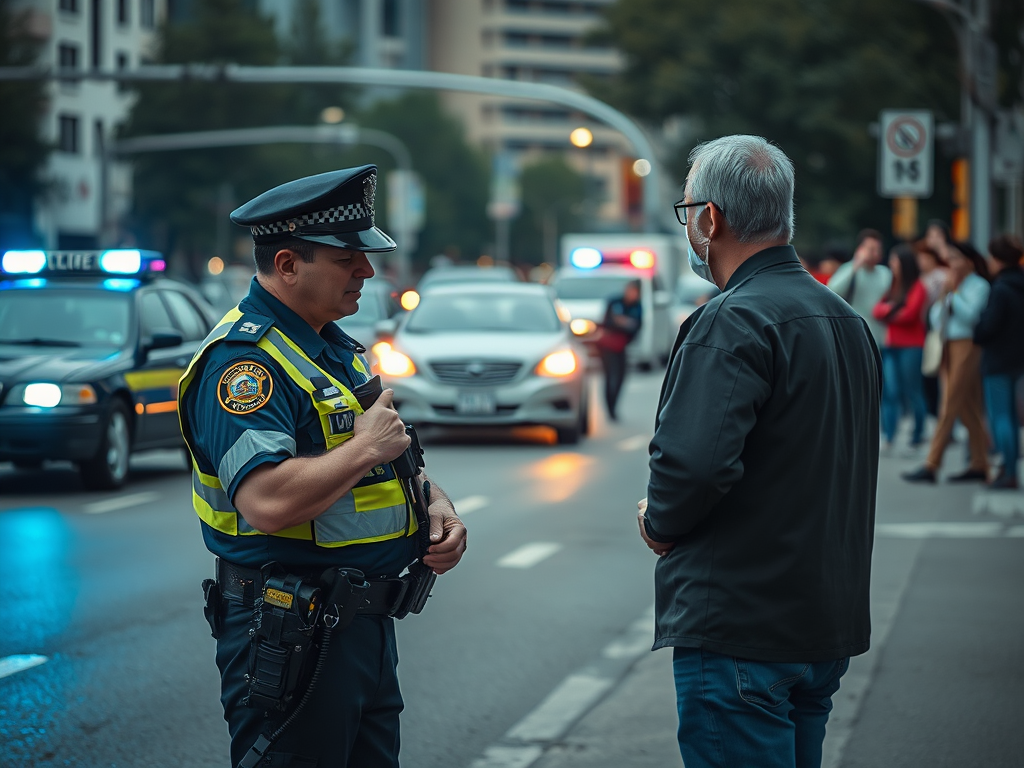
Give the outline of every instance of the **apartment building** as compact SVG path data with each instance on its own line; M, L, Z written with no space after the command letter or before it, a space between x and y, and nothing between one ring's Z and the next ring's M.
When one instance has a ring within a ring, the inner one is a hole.
M429 66L430 70L543 83L579 89L579 76L608 77L622 68L622 58L616 50L590 43L587 36L601 21L601 11L613 0L431 0ZM561 152L570 164L592 181L599 204L596 214L608 226L626 221L625 198L629 180L624 171L632 161L626 141L615 131L560 104L463 94L446 94L446 104L464 120L470 137L494 152L510 152L520 164L543 153ZM570 132L581 125L592 130L593 142L585 148L574 148L569 141Z
M127 117L132 96L115 82L57 80L48 84L49 104L40 126L44 137L54 148L44 173L50 184L49 192L36 204L34 225L48 248L79 248L99 246L105 208L101 200L104 183L108 190L106 212L108 222L128 207L130 196L130 174L126 165L118 163L108 165L108 173L104 175L101 162L103 146L113 138L115 126ZM156 29L166 13L167 0L16 0L12 9L29 13L29 33L43 44L39 63L56 71L111 70L132 68L148 56Z

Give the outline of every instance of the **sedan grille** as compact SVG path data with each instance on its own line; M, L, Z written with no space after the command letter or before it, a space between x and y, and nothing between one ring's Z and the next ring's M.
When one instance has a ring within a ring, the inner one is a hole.
M492 386L506 384L514 379L522 367L521 362L467 361L431 362L430 367L435 377L442 383L460 386Z

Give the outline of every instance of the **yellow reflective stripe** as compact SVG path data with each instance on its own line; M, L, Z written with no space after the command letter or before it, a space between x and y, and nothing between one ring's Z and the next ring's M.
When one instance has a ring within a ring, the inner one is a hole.
M172 368L136 371L128 372L123 375L130 390L135 391L160 388L175 388L182 375L182 368Z
M368 379L370 378L370 374L363 357L361 354L354 354L353 359L353 368L364 375Z
M392 480L381 483L353 488L351 492L355 502L355 510L360 513L385 507L391 507L405 504L405 496L399 480Z
M227 512L215 510L193 487L193 506L199 517L206 523L216 530L229 535L238 535L236 512Z
M338 548L350 546L356 544L366 544L380 542L400 538L406 535L404 528L393 533L370 537L357 540L336 542L331 542L317 541L317 546L328 548Z

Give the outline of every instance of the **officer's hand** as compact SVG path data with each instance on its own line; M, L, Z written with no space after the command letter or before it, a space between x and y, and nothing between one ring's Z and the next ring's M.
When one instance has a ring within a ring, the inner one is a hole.
M447 498L437 498L428 505L428 512L430 523L430 539L431 543L426 554L421 561L439 575L455 567L460 560L467 547L467 530Z
M652 551L660 557L667 555L675 546L673 542L666 543L654 541L648 536L645 525L645 514L647 506L647 499L645 498L638 502L638 521L641 536L643 540Z
M372 449L381 463L391 461L399 456L410 445L411 439L406 433L404 425L393 405L393 390L385 389L374 404L364 413L355 417L353 437L363 436L371 441Z

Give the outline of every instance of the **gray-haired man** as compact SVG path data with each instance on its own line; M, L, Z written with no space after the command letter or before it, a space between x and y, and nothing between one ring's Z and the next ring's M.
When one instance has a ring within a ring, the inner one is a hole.
M656 555L657 648L673 646L681 752L687 768L738 766L819 766L831 700L850 657L869 649L869 579L877 474L881 361L862 317L804 270L789 242L793 231L793 166L783 152L760 137L730 135L695 148L683 198L675 207L691 244L690 265L724 291L689 318L680 331L662 391L651 452L648 497L639 503L641 535Z

